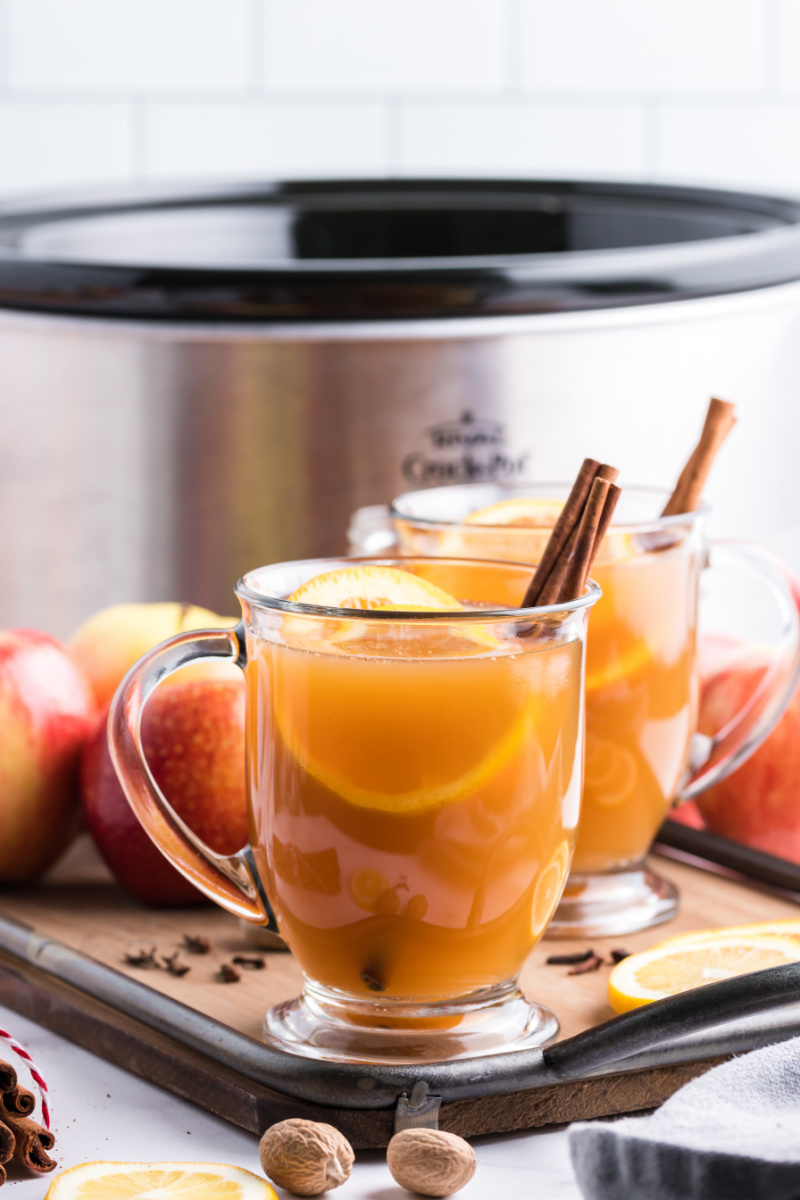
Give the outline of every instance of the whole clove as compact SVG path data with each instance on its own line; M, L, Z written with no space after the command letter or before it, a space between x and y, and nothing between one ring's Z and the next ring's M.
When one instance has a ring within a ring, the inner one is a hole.
M568 976L579 975L595 971L603 964L603 958L593 953L592 956L577 964L570 969L567 973Z
M360 979L371 991L382 992L386 990L386 985L379 967L371 966L360 972Z
M125 952L124 957L124 964L142 969L159 969L159 964L156 958L156 946L149 947L138 947Z
M182 944L182 948L189 953L199 955L207 955L212 950L212 944L209 938L202 936L198 936L184 935Z
M590 948L585 951L563 954L551 955L546 960L546 965L565 965L569 966L583 963L594 957L594 950Z
M258 956L237 955L232 958L233 965L234 964L248 970L261 970L265 968L266 964L264 959Z
M229 963L223 963L220 968L219 975L220 981L226 983L234 983L240 981L241 977L241 973L236 967Z
M615 966L626 958L630 956L630 952L623 949L613 949L609 952L611 961Z
M178 977L183 977L191 970L190 966L180 961L179 956L180 951L176 951L171 955L162 957L163 967L172 975Z

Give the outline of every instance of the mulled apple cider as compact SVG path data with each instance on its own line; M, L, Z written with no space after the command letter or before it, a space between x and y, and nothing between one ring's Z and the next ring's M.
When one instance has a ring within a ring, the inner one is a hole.
M281 564L249 573L237 588L245 616L240 630L186 635L197 656L223 652L223 640L246 673L250 847L225 862L174 838L174 827L159 824L165 803L137 768L122 766L129 795L150 834L216 899L241 915L266 921L266 893L279 928L305 974L304 994L266 1014L267 1040L300 1054L349 1060L410 1061L478 1054L543 1043L558 1031L553 1013L521 996L516 983L522 965L553 915L568 875L579 820L583 755L583 681L586 622L599 591L590 583L576 599L546 607L520 607L531 579L531 569L521 564L410 558L399 560L335 560ZM132 717L130 702L117 712L122 760ZM157 654L181 656L177 638Z

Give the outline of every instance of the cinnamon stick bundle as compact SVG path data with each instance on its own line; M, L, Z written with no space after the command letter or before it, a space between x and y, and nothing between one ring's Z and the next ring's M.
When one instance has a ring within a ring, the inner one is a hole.
M595 556L609 526L621 490L615 483L618 473L614 467L586 458L583 463L568 498L554 527L542 557L525 595L522 607L542 606L561 603L576 598L582 594Z
M13 1159L27 1170L38 1175L45 1174L55 1169L56 1163L48 1154L55 1144L54 1135L42 1125L29 1117L37 1102L34 1094L18 1084L16 1072L11 1065L0 1060L0 1186L5 1182L6 1174L3 1164Z
M700 438L682 471L662 514L666 516L694 512L699 506L703 488L715 457L736 422L734 405L713 396L710 401Z

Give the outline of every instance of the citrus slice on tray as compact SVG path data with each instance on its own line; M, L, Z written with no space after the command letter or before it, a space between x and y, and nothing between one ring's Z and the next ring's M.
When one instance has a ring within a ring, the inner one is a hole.
M289 596L289 601L323 607L360 610L387 610L401 612L439 611L457 611L463 607L452 595L430 582L402 569L383 566L354 566L342 568L313 577Z
M664 940L659 946L668 946L704 941L710 938L753 937L787 938L791 941L800 941L800 919L786 919L777 921L753 923L681 933Z
M240 1167L210 1163L159 1162L154 1163L88 1162L62 1171L53 1179L44 1200L153 1200L154 1196L161 1200L278 1200L275 1191L267 1181Z
M707 984L800 960L800 944L788 938L761 936L712 936L703 940L691 941L669 940L647 951L628 956L611 971L608 986L609 1003L616 1012L621 1013L659 999Z

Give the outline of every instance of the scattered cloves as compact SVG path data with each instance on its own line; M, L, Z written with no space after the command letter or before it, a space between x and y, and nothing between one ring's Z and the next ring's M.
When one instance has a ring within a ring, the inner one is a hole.
M594 950L590 948L585 951L563 954L551 955L546 960L546 965L565 965L570 966L583 963L595 957Z
M623 949L612 949L610 952L610 959L615 966L626 958L630 956L630 952Z
M566 975L580 975L598 970L603 963L603 958L593 953L592 956L577 964L568 971Z
M189 953L199 955L206 955L212 950L212 944L209 938L201 936L184 935L182 948Z
M264 959L258 956L237 955L232 958L233 965L234 964L248 970L261 970L265 968L266 964Z
M175 951L172 955L166 956L162 956L163 967L172 975L179 977L185 976L191 969L189 965L184 963L179 960L179 951Z
M223 963L220 968L218 979L222 982L227 983L233 983L238 982L241 978L241 973L236 967L229 963Z
M138 945L129 949L124 954L124 964L142 969L158 969L159 964L156 958L156 946L147 947Z

